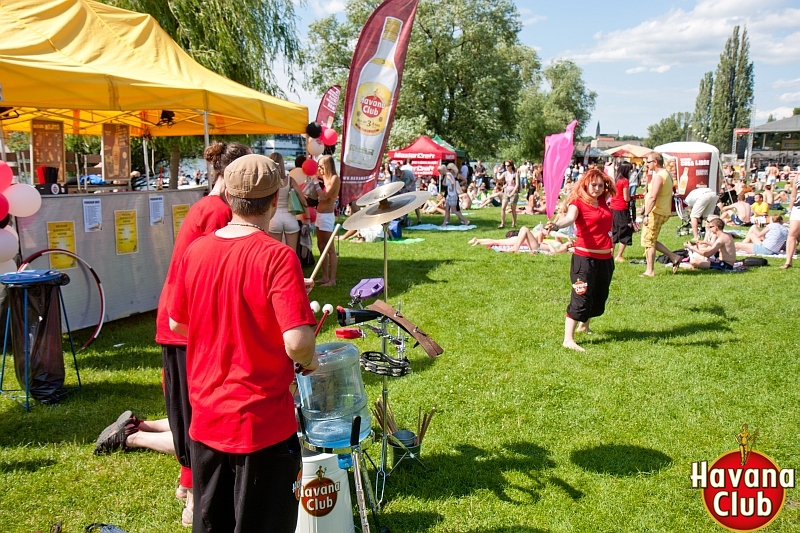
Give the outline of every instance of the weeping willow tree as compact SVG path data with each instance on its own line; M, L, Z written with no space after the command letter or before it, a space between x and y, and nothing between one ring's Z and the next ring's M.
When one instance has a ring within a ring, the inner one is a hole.
M167 33L197 62L222 76L259 91L285 98L277 82L280 72L276 72L275 65L282 64L285 70L283 74L290 88L296 84L295 70L302 62L300 41L297 31L296 0L187 0L101 0L108 4L153 16ZM176 187L180 152L176 149L178 142L160 140L155 142L172 144L166 151L171 153L170 176L170 187ZM198 152L202 142L195 140L198 147L192 152Z

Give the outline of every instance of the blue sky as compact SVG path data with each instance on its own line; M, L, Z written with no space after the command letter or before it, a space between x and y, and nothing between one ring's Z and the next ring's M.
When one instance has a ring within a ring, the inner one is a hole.
M699 82L705 72L715 70L726 40L736 25L747 26L755 72L756 125L765 122L770 113L779 118L790 116L793 107L800 107L800 0L674 0L641 2L610 0L603 2L580 0L557 2L538 0L515 0L524 27L520 37L523 43L536 49L544 65L557 58L571 58L583 68L586 85L598 94L595 110L584 132L593 135L599 120L602 132L646 136L648 126L675 112L693 110ZM332 13L342 14L346 5L344 0L307 0L307 6L301 10L300 31L305 40L308 23ZM306 104L314 115L319 99L299 89L288 93L289 99Z

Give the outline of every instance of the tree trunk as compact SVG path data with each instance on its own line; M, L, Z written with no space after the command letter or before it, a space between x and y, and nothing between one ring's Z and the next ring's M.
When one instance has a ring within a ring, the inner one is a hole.
M177 189L180 169L180 157L181 155L179 143L175 142L171 145L170 152L170 166L169 189Z

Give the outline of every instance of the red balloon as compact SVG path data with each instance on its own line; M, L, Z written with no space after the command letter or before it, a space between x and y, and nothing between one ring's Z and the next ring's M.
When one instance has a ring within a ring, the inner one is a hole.
M321 138L326 146L330 146L336 144L338 140L338 134L333 128L325 129L321 135Z
M318 165L316 161L312 159L307 159L302 165L302 169L304 173L308 176L313 176L317 174Z
M4 162L0 160L0 193L6 189L11 185L13 178L13 173L11 168Z
M4 219L7 216L9 208L9 203L7 199L4 195L0 194L0 220Z

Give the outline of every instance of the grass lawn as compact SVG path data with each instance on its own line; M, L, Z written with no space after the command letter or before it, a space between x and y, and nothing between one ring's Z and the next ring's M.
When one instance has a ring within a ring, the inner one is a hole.
M704 509L699 491L690 488L691 462L714 459L737 446L733 438L744 422L761 431L757 447L784 468L800 468L800 363L797 340L800 311L798 269L779 271L780 260L742 274L658 270L655 279L640 279L644 265L618 264L605 315L593 321L594 336L578 338L586 354L561 348L564 313L570 291L568 255L503 254L465 244L472 237L500 237L498 208L473 212L469 217L479 228L468 232L406 232L405 237L425 237L423 244L389 245L390 304L402 303L402 311L444 347L445 353L433 362L419 348L408 350L413 372L407 377L389 379L390 402L400 425L415 429L418 409L438 406L421 451L427 469L404 463L388 480L382 521L394 532L714 532L721 531ZM35 406L29 414L8 398L0 398L0 533L31 533L63 520L65 533L76 533L95 520L114 523L133 533L180 531L180 505L173 495L179 469L175 459L149 451L96 457L91 454L97 434L126 408L147 419L163 418L160 348L154 343L154 314L148 313L107 324L97 342L79 356L84 387L57 407ZM349 289L362 278L382 276L382 244L342 243L338 288L317 288L310 295L320 303L347 305ZM800 531L796 490L788 490L786 507L766 531ZM676 218L662 230L663 242L675 249L686 237L675 237ZM371 402L380 397L381 377L363 374ZM327 321L319 342L334 341L335 320ZM360 349L376 349L380 342L374 337L356 342ZM520 216L519 223L533 226L544 217ZM630 259L643 257L637 244L625 253ZM4 386L16 385L11 370ZM442 217L428 217L423 221L439 223Z

